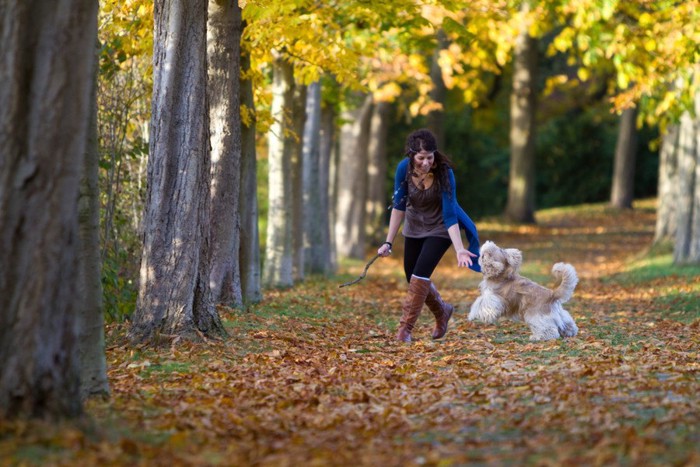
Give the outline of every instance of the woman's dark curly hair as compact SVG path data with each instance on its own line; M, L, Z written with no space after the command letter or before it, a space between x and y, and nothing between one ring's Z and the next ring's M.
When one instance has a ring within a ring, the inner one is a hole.
M453 167L452 161L444 154L437 149L437 143L434 135L429 129L418 129L408 135L405 144L405 154L409 159L409 169L407 172L407 180L414 172L414 164L413 157L421 151L434 152L435 161L434 166L430 171L435 175L435 179L438 184L438 188L442 191L450 191L449 174L449 169Z

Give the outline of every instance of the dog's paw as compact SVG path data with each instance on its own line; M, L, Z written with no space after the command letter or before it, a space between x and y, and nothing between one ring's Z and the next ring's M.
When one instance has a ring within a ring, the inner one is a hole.
M472 308L467 316L467 320L471 322L477 321L481 321L484 319L483 318L479 312L479 310Z

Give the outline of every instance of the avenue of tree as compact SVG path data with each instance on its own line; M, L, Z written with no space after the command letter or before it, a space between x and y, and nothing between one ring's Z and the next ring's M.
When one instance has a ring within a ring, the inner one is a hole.
M457 105L467 113L493 98L494 89L507 89L509 125L502 130L508 141L507 196L501 212L510 222L536 222L537 132L543 118L539 110L559 96L596 95L619 119L608 202L620 210L632 208L639 127L649 124L659 131L658 212L656 242L671 245L676 263L700 263L700 134L699 1L546 0L328 1L131 0L58 0L50 6L40 0L1 0L0 11L0 293L0 417L69 417L81 414L84 397L109 394L104 353L104 309L133 282L135 308L114 319L130 315L130 338L137 343L226 336L215 305L243 306L262 300L265 287L291 287L311 274L334 274L339 258L363 258L383 232L391 173L388 140L404 138L388 131L397 114L426 123L445 144L446 115ZM550 74L553 56L565 64L565 72ZM260 177L258 163L264 159L265 175ZM268 216L258 223L263 204ZM257 199L261 187L268 199ZM123 281L126 269L135 277Z

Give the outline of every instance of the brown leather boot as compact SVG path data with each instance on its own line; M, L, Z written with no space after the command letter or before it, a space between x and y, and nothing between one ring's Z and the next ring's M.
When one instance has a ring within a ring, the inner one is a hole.
M438 291L433 283L431 282L429 291L425 302L435 317L436 321L436 324L432 334L432 339L439 339L443 337L447 330L448 323L454 311L454 306L443 301Z
M409 284L408 291L403 304L403 313L400 321L400 325L396 337L397 340L405 342L411 342L411 333L416 322L419 316L429 291L431 282L427 280L412 276Z

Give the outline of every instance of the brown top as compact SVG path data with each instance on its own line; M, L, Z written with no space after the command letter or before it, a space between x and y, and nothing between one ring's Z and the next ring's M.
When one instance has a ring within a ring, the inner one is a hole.
M431 236L445 238L449 239L450 237L444 224L442 212L442 196L439 190L437 183L432 183L427 189L422 190L415 186L412 180L407 183L408 195L403 231L404 237L423 238Z

